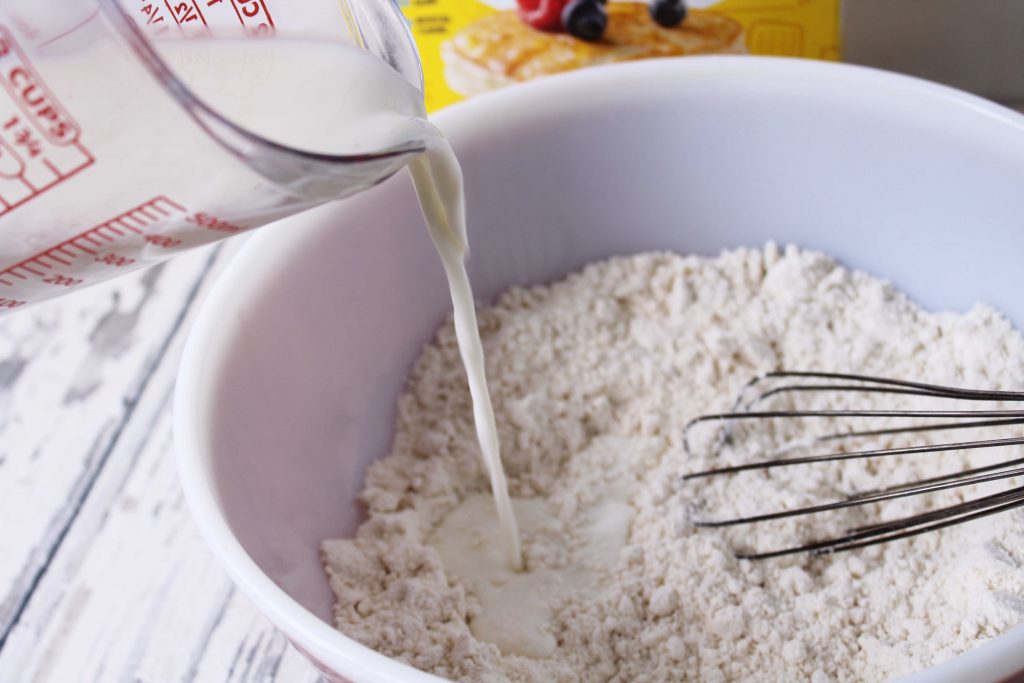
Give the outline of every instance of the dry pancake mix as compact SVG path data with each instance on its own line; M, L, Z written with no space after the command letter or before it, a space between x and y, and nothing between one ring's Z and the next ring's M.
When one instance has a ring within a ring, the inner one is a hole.
M926 312L883 281L839 265L824 254L770 246L702 258L664 253L643 254L595 263L553 284L510 290L479 317L504 464L522 535L525 573L505 570L487 481L474 432L470 397L450 322L427 344L400 399L391 454L370 467L361 497L369 516L355 537L322 544L339 630L376 650L459 683L600 683L741 682L880 683L943 661L1024 621L1024 528L1020 509L882 546L817 559L795 556L760 562L737 560L734 547L783 548L830 521L798 517L774 525L728 530L695 529L688 515L695 504L708 516L723 517L821 503L848 494L1022 456L1024 448L973 450L808 466L682 484L680 474L709 467L713 456L702 449L689 458L682 445L682 426L695 415L728 408L740 387L760 372L781 368L864 373L966 387L1020 390L1024 383L1024 337L994 310L980 305L963 314ZM920 512L938 501L917 495L887 504L883 510L849 510L830 519L842 526ZM833 408L912 408L921 397L866 395L827 398ZM758 428L760 437L790 436L783 421ZM950 496L974 499L988 491L958 490ZM992 427L968 438L994 438Z

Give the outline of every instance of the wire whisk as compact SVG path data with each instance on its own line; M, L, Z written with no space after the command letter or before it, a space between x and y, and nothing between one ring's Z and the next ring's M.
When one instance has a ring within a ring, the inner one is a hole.
M855 419L885 421L885 426L838 430L805 437L759 455L756 460L684 474L685 483L747 472L821 463L1006 447L1024 444L1024 436L847 450L842 447L849 440L949 430L1003 427L1024 424L1024 409L941 410L937 409L892 410L820 409L763 410L763 403L783 395L795 400L809 394L889 394L943 400L1010 403L1024 401L1024 392L966 389L893 379L841 373L778 371L757 376L743 388L729 412L703 415L685 424L683 442L688 456L694 456L690 433L701 424L715 423L720 428L710 454L717 457L734 438L738 424L799 418L824 419L840 422ZM740 559L758 560L800 553L822 555L890 542L974 520L1024 506L1024 487L1009 481L1010 489L914 514L851 528L836 536L776 549L735 552ZM854 492L828 503L722 519L693 518L692 523L699 527L726 527L764 522L874 504L1024 476L1024 456L871 490ZM819 453L787 457L791 452L822 447Z

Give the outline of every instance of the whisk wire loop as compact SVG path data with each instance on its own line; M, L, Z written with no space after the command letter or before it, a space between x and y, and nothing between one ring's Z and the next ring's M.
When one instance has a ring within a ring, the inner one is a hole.
M796 457L784 457L787 453L825 443L837 443L845 440L950 430L1007 427L1024 424L1024 410L1002 409L956 410L820 410L816 409L762 410L760 405L778 396L814 393L875 393L952 400L995 402L1024 402L1024 392L969 389L863 375L801 371L776 371L757 376L743 387L729 411L695 417L684 426L683 442L686 453L692 457L691 433L698 425L716 423L722 427L711 453L717 455L733 437L733 429L738 424L774 419L810 418L837 421L859 418L866 420L886 420L887 426L824 433L781 446L757 461L719 466L682 475L685 482L753 471L812 464L885 457L996 448L1024 445L1024 436L965 440L943 443L826 452ZM764 559L799 553L822 555L898 540L1024 506L1024 486L896 519L859 527L839 536L768 551L736 552L740 559ZM724 519L692 519L697 527L722 527L750 524L838 510L1024 477L1024 457L851 494L842 499L822 504ZM790 382L781 386L765 386L770 382ZM887 424L906 419L912 424ZM942 420L921 424L919 420Z

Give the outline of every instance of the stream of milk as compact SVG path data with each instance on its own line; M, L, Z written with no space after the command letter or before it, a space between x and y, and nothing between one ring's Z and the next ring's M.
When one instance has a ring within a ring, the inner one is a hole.
M364 50L342 44L281 39L237 40L173 40L159 46L162 57L201 100L231 121L244 123L246 129L282 145L323 154L347 155L379 151L411 141L423 141L427 150L408 165L428 228L446 274L453 304L456 335L471 393L476 431L496 506L501 539L508 565L516 571L522 568L520 541L501 460L499 441L485 374L484 356L478 329L472 290L465 266L467 239L462 173L454 153L443 133L427 121L422 93L379 59Z

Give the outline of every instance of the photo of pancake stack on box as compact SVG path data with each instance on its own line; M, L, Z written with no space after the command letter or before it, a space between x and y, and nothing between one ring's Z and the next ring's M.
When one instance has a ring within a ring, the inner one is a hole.
M546 76L591 66L652 58L723 54L752 54L838 60L840 55L840 0L486 0L405 0L402 4L422 57L428 111L496 89Z

